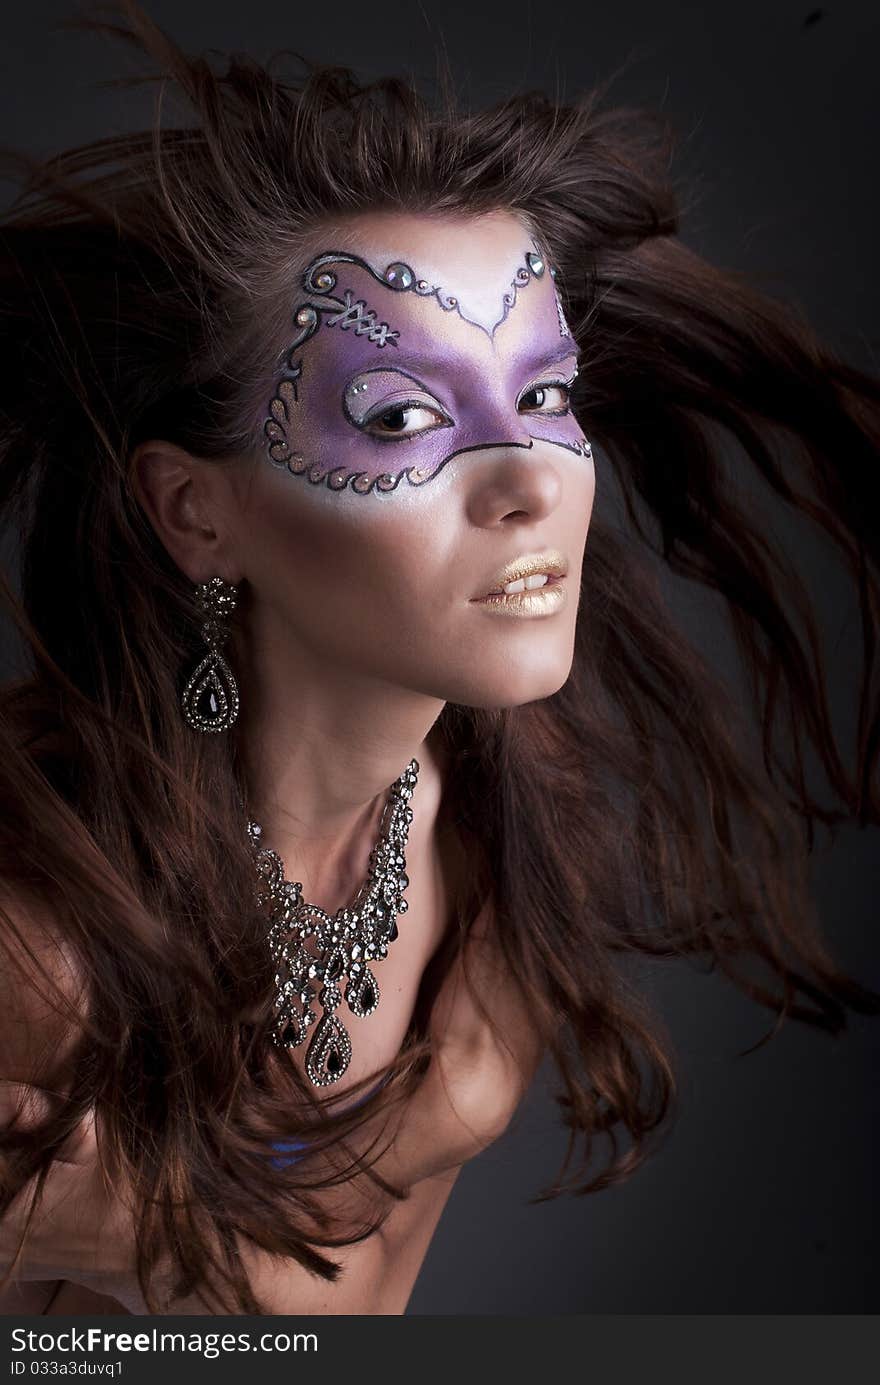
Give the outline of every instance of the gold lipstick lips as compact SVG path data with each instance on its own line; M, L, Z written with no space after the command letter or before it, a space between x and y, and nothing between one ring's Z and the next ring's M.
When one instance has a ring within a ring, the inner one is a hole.
M545 550L543 551L524 555L510 562L491 579L485 595L501 592L505 586L514 581L543 573L553 578L560 578L566 575L568 568L567 558L558 550Z
M492 580L491 588L483 596L472 599L472 604L479 604L490 610L510 615L529 616L552 613L565 605L566 591L563 580L567 573L568 565L565 556L556 550L546 550L540 553L526 554L508 563ZM543 575L547 578L543 584L527 585L528 581ZM518 584L513 592L503 590L514 583Z

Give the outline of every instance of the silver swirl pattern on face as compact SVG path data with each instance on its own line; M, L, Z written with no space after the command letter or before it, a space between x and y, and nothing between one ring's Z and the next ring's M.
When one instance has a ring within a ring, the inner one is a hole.
M532 277L541 278L546 270L543 259L536 251L528 251L525 256L525 264L517 268L509 288L502 295L503 312L490 328L470 317L462 310L459 297L421 278L416 278L409 266L398 262L388 267L384 273L383 281L389 282L391 287L403 289L412 288L415 293L421 296L433 296L445 311L455 311L462 320L480 328L491 338L506 319L517 298L518 289L528 284ZM392 271L396 282L391 282L386 278Z
M411 291L421 297L433 297L445 311L455 311L462 320L480 328L492 339L516 302L518 290L534 279L542 278L547 268L543 257L536 249L524 253L524 263L516 269L508 289L502 295L502 312L490 329L462 311L460 297L420 276L404 261L393 261L380 271L355 252L327 251L314 258L303 272L301 283L310 298L294 309L295 336L285 349L283 367L263 426L267 455L272 463L297 475L304 474L310 482L337 491L348 488L356 494L394 491L405 475L414 486L430 478L415 467L408 472L384 473L375 477L340 467L328 471L312 464L292 446L293 407L298 400L298 382L302 373L302 361L293 359L322 323L365 337L379 349L397 345L400 332L377 320L377 313L347 288L342 298L333 294L339 278L332 265L353 264L365 270L378 284L397 292ZM557 297L561 333L562 318ZM550 272L555 282L556 274L551 266Z
M560 336L566 337L570 337L571 333L565 317L558 289L555 292L555 302L559 326Z
M332 915L303 899L301 882L287 881L280 855L262 844L262 829L256 821L248 821L247 831L261 885L255 896L258 909L269 909L268 945L276 968L275 983L277 990L272 1038L278 1048L295 1048L304 1042L317 1017L313 1004L316 999L323 1011L306 1050L305 1069L310 1081L319 1088L337 1082L348 1068L352 1054L350 1035L336 1012L344 1000L353 1015L367 1018L378 1006L381 991L369 963L383 960L398 934L396 917L409 907L402 895L408 885L405 850L413 814L409 804L418 779L419 765L414 758L390 789L380 822L379 836L370 853L367 876L352 902Z

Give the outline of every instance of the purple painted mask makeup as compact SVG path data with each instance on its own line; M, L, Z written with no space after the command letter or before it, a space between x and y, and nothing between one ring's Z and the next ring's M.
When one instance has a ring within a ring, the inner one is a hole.
M284 364L264 427L271 462L332 491L380 494L427 483L460 453L498 446L530 448L536 439L588 459L591 449L569 407L568 394L577 370L577 347L566 323L554 275L533 245L500 281L502 287L466 299L399 259L382 261L384 268L351 251L325 251L313 259L302 276L303 297L293 310L295 337L285 351Z

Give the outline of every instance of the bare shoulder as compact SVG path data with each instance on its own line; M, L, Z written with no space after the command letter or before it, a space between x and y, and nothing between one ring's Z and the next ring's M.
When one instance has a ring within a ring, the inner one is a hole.
M0 880L0 1065L0 1079L9 1082L32 1082L47 1058L55 1059L73 1047L77 1030L71 1018L72 1011L81 1013L87 988L80 963L44 904L13 890Z
M59 1005L59 998L74 1005L81 1005L85 989L76 961L44 906L11 891L7 882L0 881L0 1126L14 1121L19 1128L39 1121L47 1115L48 1098L40 1082L48 1061L63 1059L75 1041L75 1030ZM24 1281L5 1284L0 1290L0 1315L45 1313L58 1294L59 1281Z

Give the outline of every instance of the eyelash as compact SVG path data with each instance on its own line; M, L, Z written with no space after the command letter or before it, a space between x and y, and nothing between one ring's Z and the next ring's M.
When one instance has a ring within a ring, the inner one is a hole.
M531 394L543 390L555 388L565 391L565 404L564 408L535 411L552 416L562 416L569 413L573 385L573 381L549 381L541 382L529 388L523 394Z
M399 413L411 409L424 409L430 412L437 412L422 401L406 400L373 414L363 421L359 426L362 430L381 443L399 443L409 441L422 437L440 427L449 426L445 423L440 422L409 433L393 435L386 435L370 432L369 425L392 413ZM551 409L539 409L528 411L551 417L563 417L569 415L573 383L573 379L569 381L542 381L528 388L521 397L543 390L555 388L565 391L565 404L563 408Z

